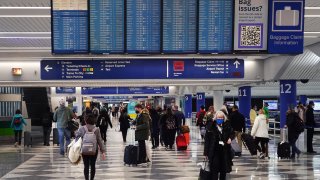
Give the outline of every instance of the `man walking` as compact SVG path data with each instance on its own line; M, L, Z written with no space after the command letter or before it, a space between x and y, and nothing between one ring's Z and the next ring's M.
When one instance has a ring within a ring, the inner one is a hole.
M233 106L231 115L230 116L231 125L232 127L235 132L235 136L239 145L241 150L242 150L242 141L241 136L244 131L245 133L245 117L239 112L238 107L239 106L235 106L237 105Z
M310 101L306 111L306 119L307 137L307 152L310 153L316 153L313 148L313 143L314 129L316 124L314 118L314 102L312 101Z
M174 116L176 116L178 123L178 127L176 128L181 129L179 128L183 125L185 125L185 114L184 116L183 112L179 111L179 107L176 105L175 104L173 111Z

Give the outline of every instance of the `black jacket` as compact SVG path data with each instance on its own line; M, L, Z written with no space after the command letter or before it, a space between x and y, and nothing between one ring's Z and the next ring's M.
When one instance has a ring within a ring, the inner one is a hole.
M53 119L53 113L51 112L47 112L43 114L42 113L41 119L43 127L52 127Z
M112 129L112 124L110 118L111 117L107 114L100 114L97 120L96 128L97 127L99 127L101 129L108 129L109 126L109 124ZM104 117L106 121L106 125L104 126L100 125L101 123L102 117Z
M150 135L150 125L151 119L150 115L144 112L140 113L142 114L139 114L134 122L135 126L136 124L135 139L136 141L147 140L149 140L148 139Z
M223 169L226 173L230 173L232 171L232 167L233 163L232 162L233 154L231 149L231 145L227 144L228 138L233 139L234 135L233 130L231 126L229 121L227 121L223 124L222 135L219 131L215 122L211 123L211 125L207 128L207 132L205 138L204 156L208 156L209 161L210 163L211 169ZM219 141L223 141L224 143L223 149L222 152L219 152ZM220 156L221 153L223 154L223 157ZM224 167L220 166L224 165Z
M299 134L296 130L296 124L299 119L300 121L300 119L299 115L295 112L291 112L286 115L286 124L288 128L288 139L290 142L294 140L298 139L300 132Z
M167 120L169 117L169 115L165 114L161 116L160 122L160 126L163 130L167 130ZM177 131L178 128L178 122L176 116L172 115L175 120L175 127Z
M128 128L130 128L130 121L128 120L132 120L128 114L126 113L121 113L120 117L119 118L120 127L120 131L127 131Z
M230 119L231 125L234 131L246 132L245 131L245 118L239 111L235 111L230 115Z
M314 109L310 106L309 105L306 111L306 126L312 128L314 128L316 125L314 118Z
M174 115L176 116L178 123L177 121L178 125L178 128L182 126L183 125L185 125L185 117L183 113L184 112L178 111L174 111Z
M151 127L151 132L154 133L159 133L160 129L160 116L158 112L156 110L152 109L150 111L150 115L152 120Z

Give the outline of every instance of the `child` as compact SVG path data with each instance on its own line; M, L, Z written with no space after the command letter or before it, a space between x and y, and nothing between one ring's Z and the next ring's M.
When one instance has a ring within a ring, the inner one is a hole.
M11 128L13 128L15 135L15 142L14 146L16 147L21 145L21 141L22 133L24 125L27 126L27 124L21 114L21 110L17 109L19 110L16 110L15 114L12 119L11 126Z

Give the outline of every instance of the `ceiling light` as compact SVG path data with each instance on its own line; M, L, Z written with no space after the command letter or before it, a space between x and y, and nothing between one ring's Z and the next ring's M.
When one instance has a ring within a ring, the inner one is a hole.
M4 35L17 34L22 35L20 34L27 35L32 34L41 35L39 34L44 35L49 35L52 33L50 32L0 32L0 36L1 34Z
M309 18L310 17L320 17L320 15L305 15L305 17Z
M306 34L320 34L320 32L303 32Z
M23 10L28 9L34 10L39 9L43 10L41 9L51 9L51 7L0 7L0 9L25 9Z
M51 39L51 37L0 37L0 39Z
M305 7L305 9L320 9L320 7Z
M7 18L14 17L21 18L19 17L23 18L24 17L31 18L36 17L34 18L39 17L49 17L50 19L51 15L0 15L0 18Z

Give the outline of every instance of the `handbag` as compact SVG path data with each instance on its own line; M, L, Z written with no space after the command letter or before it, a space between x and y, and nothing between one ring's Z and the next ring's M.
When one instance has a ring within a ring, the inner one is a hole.
M71 164L76 165L78 165L80 163L81 159L81 150L82 142L82 138L77 139L79 140L74 139L68 146L67 151L68 158Z
M208 161L206 160L204 160L201 166L198 180L209 180L210 178L210 174L211 176L210 171L210 166Z

